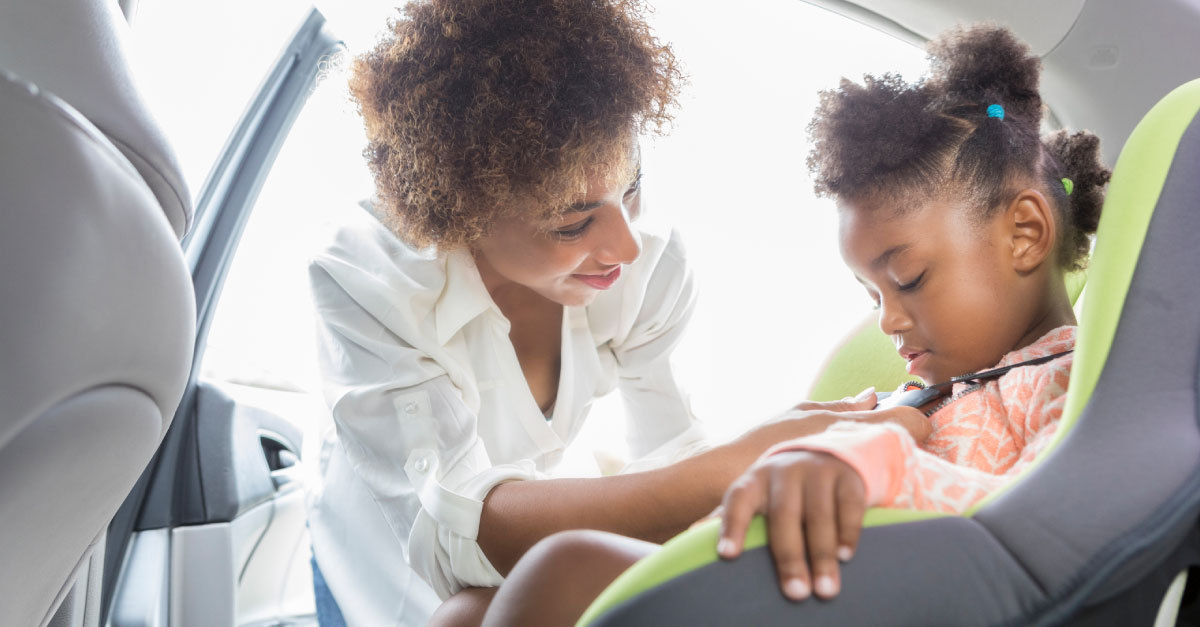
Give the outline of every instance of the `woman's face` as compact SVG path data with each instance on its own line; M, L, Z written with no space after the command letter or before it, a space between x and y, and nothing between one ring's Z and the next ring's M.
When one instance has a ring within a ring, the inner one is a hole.
M878 306L880 328L892 338L898 352L908 363L908 372L930 383L941 383L953 377L989 368L1018 345L1035 315L1034 296L1013 266L1005 221L999 217L980 224L966 209L945 201L931 201L902 212L870 200L844 203L840 211L839 237L843 259Z
M473 251L485 284L492 291L504 286L520 285L556 303L571 306L588 305L600 291L611 288L620 278L621 266L632 263L641 252L640 234L630 224L641 212L641 174L639 168L631 180L606 183L605 177L597 176L589 180L584 199L569 208L562 218L549 225L517 217L506 217L497 221L489 235L475 243Z

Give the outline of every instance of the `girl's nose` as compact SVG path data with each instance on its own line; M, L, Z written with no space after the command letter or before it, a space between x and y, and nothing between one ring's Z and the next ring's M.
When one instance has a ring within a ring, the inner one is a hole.
M879 311L879 324L882 331L888 336L892 336L906 332L912 329L912 321L905 310L892 298L881 297Z

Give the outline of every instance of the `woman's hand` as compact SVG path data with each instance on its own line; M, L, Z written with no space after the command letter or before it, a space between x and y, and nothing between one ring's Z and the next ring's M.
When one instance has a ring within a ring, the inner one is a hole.
M822 402L807 400L796 405L792 410L805 411L825 411L832 412L865 411L873 409L877 403L875 390L873 386L864 390L854 397L848 397L835 401Z
M717 553L724 559L734 559L741 553L747 529L754 515L762 513L767 517L768 540L782 591L787 598L797 601L805 600L813 591L819 598L830 599L840 591L839 561L849 561L856 548L866 507L864 482L854 469L834 456L819 452L799 451L780 453L761 459L730 486L718 511L722 521Z
M929 438L932 428L928 418L918 409L900 405L880 410L873 409L877 404L875 390L872 386L855 397L847 397L840 400L827 402L805 401L763 425L795 425L794 430L783 426L784 431L794 432L775 441L781 441L822 431L837 421L854 421L870 423L892 422L906 429L918 444Z
M921 410L908 406L898 405L887 409L847 413L840 415L841 419L869 423L881 423L888 422L896 424L904 428L918 444L924 442L930 435L932 431L932 425L928 417Z

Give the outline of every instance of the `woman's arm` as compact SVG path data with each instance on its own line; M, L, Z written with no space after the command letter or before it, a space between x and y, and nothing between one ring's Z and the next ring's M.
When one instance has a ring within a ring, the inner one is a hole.
M818 433L839 420L871 422L891 422L918 428L916 418L924 419L916 410L904 406L883 411L865 411L875 404L873 393L860 400L851 399L822 405L823 409L790 412L781 418L761 426L730 442L669 466L645 472L598 478L507 482L497 486L485 497L477 542L495 569L506 575L520 557L539 540L559 531L571 529L598 529L652 542L664 542L714 510L720 503L728 485L770 447L779 442Z

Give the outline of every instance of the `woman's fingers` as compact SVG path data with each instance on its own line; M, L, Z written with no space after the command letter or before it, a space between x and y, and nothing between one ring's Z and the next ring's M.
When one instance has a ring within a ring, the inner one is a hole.
M754 515L764 510L766 501L766 483L759 475L760 471L756 466L745 473L729 487L719 508L721 512L721 527L717 550L720 557L727 559L735 558L741 553L748 527Z
M916 442L920 443L929 437L932 431L932 424L928 417L918 409L906 406L896 406L887 409L861 414L856 418L865 422L874 422L878 423L889 422L897 424L909 432Z
M798 476L787 467L781 467L772 473L769 495L767 526L769 545L774 561L781 590L786 597L795 601L801 601L811 596L812 584L806 556L804 532L802 520L805 488L802 475Z
M840 400L824 402L810 401L803 401L793 408L802 411L817 410L835 412L862 411L872 410L876 406L877 401L874 387L869 387L854 397L847 397Z

